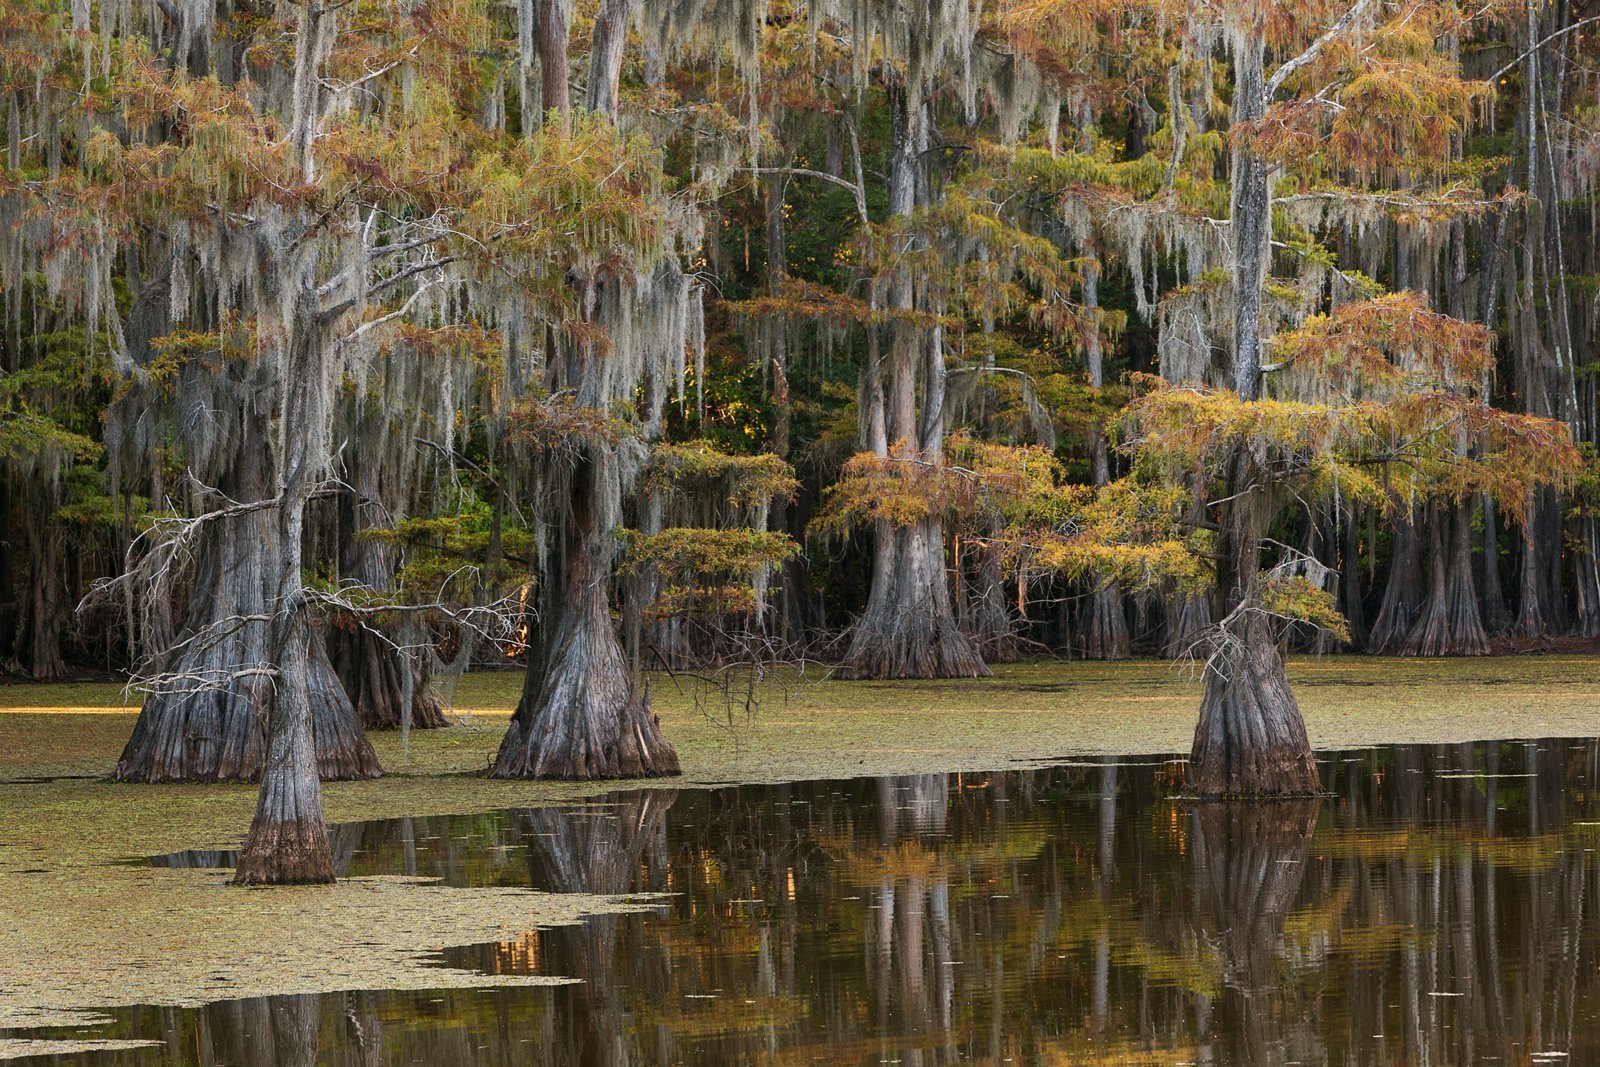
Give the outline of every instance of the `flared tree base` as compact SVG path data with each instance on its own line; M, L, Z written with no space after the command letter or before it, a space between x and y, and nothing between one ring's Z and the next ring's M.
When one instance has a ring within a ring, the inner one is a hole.
M1490 651L1487 635L1481 624L1475 604L1470 611L1442 604L1437 610L1430 610L1420 621L1398 653L1404 657L1451 657L1488 656Z
M1169 623L1161 654L1164 658L1179 659L1190 656L1200 643L1212 624L1211 598L1207 595L1179 593L1169 605Z
M1083 637L1084 658L1092 660L1117 661L1131 658L1131 641L1121 592L1116 586L1100 583L1094 591L1088 617L1085 621Z
M1280 649L1266 625L1247 626L1226 662L1207 668L1204 697L1188 769L1189 790L1206 797L1247 796L1311 796L1321 792L1320 776L1309 743L1301 712L1290 688Z
M849 652L836 671L836 677L846 680L927 679L980 678L993 676L973 642L951 622L945 626L922 628L911 626L885 628L871 627L865 618L857 627Z
M661 734L659 721L635 687L608 617L597 609L573 613L563 624L549 658L550 667L536 682L531 678L491 768L491 777L506 779L550 779L581 780L675 776L681 773L677 753Z
M115 781L145 783L258 781L266 750L266 715L271 696L269 678L245 675L223 688L155 693L147 697L130 740L110 778ZM306 681L319 776L324 780L362 780L382 777L382 769L319 639L312 639ZM200 678L218 678L239 669L236 664L264 662L265 650L218 648L191 662L180 662L174 672Z
M405 691L405 672L411 668L394 648L364 627L334 626L328 636L329 657L364 730L402 729ZM414 678L410 727L414 729L434 729L449 726L438 700L430 693L426 678Z
M930 520L899 529L880 522L875 547L873 581L866 610L855 626L849 648L835 675L843 680L930 679L989 677L991 673L971 639L961 630L955 618L946 578L942 531Z
M245 886L256 885L328 884L335 882L333 859L326 827L320 820L300 819L254 825L239 856L232 884Z

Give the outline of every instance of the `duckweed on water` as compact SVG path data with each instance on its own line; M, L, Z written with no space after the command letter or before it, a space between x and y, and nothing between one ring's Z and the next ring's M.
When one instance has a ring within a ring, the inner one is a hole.
M331 887L246 892L227 888L222 871L143 868L127 861L167 851L236 848L249 821L256 791L250 786L122 786L98 780L114 762L133 722L116 686L0 687L0 1027L62 1022L76 1010L136 1003L184 1004L286 992L485 985L484 976L430 966L430 953L445 946L494 941L516 932L630 906L616 898L446 887L403 878L356 878ZM952 682L846 683L784 678L772 684L753 718L692 695L668 679L655 680L655 705L687 771L672 787L994 768L1057 761L1077 755L1162 753L1187 749L1199 695L1191 677L1162 663L1045 663L1001 667L994 679ZM1351 657L1296 661L1290 668L1317 747L1600 734L1600 656L1414 661ZM412 734L407 752L395 733L374 735L388 778L328 785L327 813L332 821L465 812L547 804L605 791L598 785L490 781L474 775L492 755L521 684L519 674L469 676L457 689L458 726Z

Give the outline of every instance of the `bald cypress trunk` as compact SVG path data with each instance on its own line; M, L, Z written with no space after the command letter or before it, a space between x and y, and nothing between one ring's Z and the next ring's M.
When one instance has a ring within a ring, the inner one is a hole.
M838 674L847 679L987 677L991 673L968 637L961 630L951 609L942 530L930 519L896 529L880 522L877 526L872 585L867 609L855 627L850 648Z
M240 852L233 884L328 884L334 880L333 858L323 812L314 740L310 682L313 657L311 617L302 582L302 546L306 506L325 461L311 444L326 419L324 377L330 373L330 337L313 292L302 288L298 318L288 342L291 347L284 363L284 391L279 438L283 456L276 530L279 554L270 626L269 663L277 668L269 702L267 750L255 816ZM315 40L319 14L313 10L302 16L305 40Z
M1086 658L1111 661L1127 659L1131 654L1131 641L1123 597L1115 582L1096 576L1090 598L1088 617L1084 625L1084 654Z
M1084 654L1088 659L1121 660L1131 656L1131 642L1122 591L1113 581L1097 573L1091 580L1091 602L1084 630ZM1098 423L1091 430L1090 449L1093 481L1096 486L1105 486L1110 480L1110 457L1104 430ZM1098 390L1104 386L1103 355L1099 335L1096 331L1088 340L1086 355L1091 388ZM1098 268L1091 266L1085 270L1083 285L1084 305L1090 311L1098 308Z
M1214 591L1192 592L1180 588L1168 597L1166 608L1166 630L1162 650L1163 657L1176 659L1190 655L1214 621L1212 612ZM1198 525L1206 519L1206 509L1203 497L1203 481L1197 478L1192 490L1193 498L1187 517L1189 522Z
M335 620L328 633L327 650L343 687L364 729L399 729L406 724L406 698L410 695L410 727L424 730L448 725L437 699L430 693L426 671L415 664L413 657L397 649L399 627L392 622L346 618ZM341 524L345 544L340 569L343 580L357 582L364 590L381 594L392 591L395 577L394 548L370 537L371 531L394 528L382 496L378 464L359 457L354 497Z
M1592 515L1583 515L1575 520L1575 540L1579 547L1574 553L1575 607L1574 631L1588 637L1600 636L1600 568L1597 564L1600 556L1600 526Z
M491 769L491 777L579 779L668 776L681 773L676 752L666 740L630 666L610 605L616 546L615 530L625 486L623 448L641 446L639 437L622 444L605 434L579 431L542 455L546 522L559 526L555 544L546 551L539 592L540 614L535 642L530 643L523 693ZM563 339L551 330L546 363L546 384L553 394L567 393L587 409L609 412L619 404L604 361L617 357L589 339ZM622 52L636 0L602 0L591 39L588 107L615 122ZM605 327L617 316L633 314L626 285L652 285L651 278L622 279L601 272L577 281L579 304L590 325Z
M1501 578L1499 533L1494 498L1485 494L1482 499L1483 531L1482 541L1483 559L1482 565L1483 581L1483 622L1488 636L1495 637L1502 635L1510 625L1510 616L1506 606Z
M1527 536L1522 541L1523 552L1519 574L1520 584L1519 611L1513 630L1517 637L1530 640L1540 640L1563 632L1565 620L1559 580L1559 547L1562 529L1559 504L1553 491L1546 489L1535 489L1530 494L1528 505L1529 513Z
M270 615L284 548L271 508L265 506L215 520L201 533L185 624L162 670L170 679L160 690L147 695L132 734L111 777L129 782L254 781L267 755L267 716L274 684L261 669L272 662ZM382 774L377 757L327 656L320 631L308 625L304 676L311 714L316 771L328 780L373 778ZM249 411L240 425L241 440L223 487L225 497L245 503L267 500L269 477L266 414Z
M1268 510L1261 489L1248 489L1259 475L1247 452L1236 458L1228 495L1235 496L1222 519L1218 589L1224 592L1219 614L1222 619L1205 671L1204 694L1188 767L1188 787L1203 796L1311 795L1320 791L1320 780L1300 710L1290 687L1283 658L1284 624L1266 615L1261 607L1260 541Z
M613 532L596 523L604 479L618 477L610 459L589 454L576 461L568 494L570 506L562 520L561 549L544 576L538 653L531 651L522 697L494 761L491 777L580 779L666 776L680 773L676 752L660 733L659 722L637 686L616 631L609 600Z
M789 366L789 326L781 316L767 325L771 333L769 359L771 380L770 388L773 416L769 444L770 451L780 459L789 461L792 435ZM779 639L792 646L802 641L808 623L807 598L810 585L808 567L804 557L799 555L780 564L777 585L777 600L774 623ZM769 295L777 299L789 274L784 209L785 177L772 174L766 182L767 289ZM793 512L789 498L781 494L772 500L768 518L770 531L789 534L803 541L804 517Z
M1421 589L1421 557L1418 533L1410 518L1404 517L1397 522L1392 541L1390 572L1383 600L1369 636L1367 651L1378 654L1395 652L1399 649L1414 626L1422 607L1423 597Z
M1188 655L1213 623L1211 595L1192 594L1180 591L1169 599L1167 607L1167 631L1162 650L1163 657L1176 659Z
M1359 648L1365 645L1368 635L1361 578L1361 531L1358 513L1353 509L1344 517L1340 561L1340 609L1346 620L1354 647Z
M14 557L16 524L13 512L14 493L11 478L0 478L0 664L8 664L14 661L15 648L14 644L20 610L15 577Z
M407 673L411 674L411 727L417 729L443 728L449 725L438 700L429 689L428 671L414 667L395 647L393 641L371 629L372 623L336 622L328 630L327 649L340 683L363 728L381 730L400 729L404 722Z
M619 103L621 65L630 22L640 0L600 0L591 35L591 60L586 102L588 110L614 117Z
M1402 655L1424 656L1488 655L1488 641L1482 625L1472 575L1470 516L1463 508L1437 506L1432 509L1431 534L1430 590L1424 609L1400 650Z
M957 542L957 563L964 587L957 598L961 611L961 627L980 651L986 662L1013 662L1020 658L1021 652L1016 627L1009 613L1009 602L998 547L987 542Z
M49 516L55 511L55 493L47 489L36 495L43 505L29 518L27 542L30 563L25 606L23 613L26 655L20 666L26 676L36 681L54 681L66 676L66 665L61 646L67 620L62 593L61 552L61 532Z
M929 516L904 527L876 523L871 586L867 608L856 624L838 676L848 679L985 677L991 673L956 619L948 581L943 529L937 517ZM939 462L943 447L945 366L941 334L899 322L894 325L886 397L873 379L866 383L871 408L881 403L885 411L885 433L869 435L868 445L881 456ZM925 102L901 80L891 78L888 87L894 123L889 202L890 215L908 215L915 205L923 150L927 146L929 118ZM900 274L890 283L889 306L908 311L917 306L913 280ZM921 379L921 411L917 405L919 370ZM875 367L867 368L869 379L875 378Z
M1301 714L1288 682L1283 656L1284 626L1265 613L1262 596L1261 539L1274 511L1270 472L1258 466L1247 447L1233 457L1221 508L1216 587L1220 619L1205 672L1205 690L1188 769L1189 787L1203 795L1304 795L1320 792L1320 782ZM1267 163L1242 143L1233 149L1231 231L1234 243L1235 335L1235 389L1241 401L1259 400L1262 368L1261 298L1269 252L1271 192ZM1263 30L1259 25L1234 43L1235 93L1234 122L1258 119L1267 109Z

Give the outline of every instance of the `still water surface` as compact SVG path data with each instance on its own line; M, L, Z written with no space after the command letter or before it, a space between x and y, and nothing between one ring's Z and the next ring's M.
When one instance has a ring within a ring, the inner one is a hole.
M515 941L445 950L440 963L485 971L577 978L568 986L290 996L218 1003L201 1009L130 1008L87 1036L155 1038L160 1046L74 1059L93 1064L948 1064L1600 1064L1600 739L1371 749L1320 756L1328 797L1311 801L1202 804L1181 800L1181 761L1113 759L1041 769L701 790L633 790L579 806L338 826L341 872L434 875L456 885L514 885L554 891L670 894L655 913L595 918L580 927L529 931ZM226 854L185 853L155 863L214 866L232 861Z

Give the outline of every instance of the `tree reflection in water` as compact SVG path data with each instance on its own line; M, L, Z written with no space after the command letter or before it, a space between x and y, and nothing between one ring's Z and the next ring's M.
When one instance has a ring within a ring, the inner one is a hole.
M510 942L445 951L444 963L496 972L577 977L575 986L424 993L351 993L120 1013L104 1036L157 1037L164 1048L99 1055L98 1063L579 1063L583 1064L953 1062L1169 1064L1441 1064L1546 1062L1540 1053L1568 1053L1567 1063L1600 1063L1600 944L1590 912L1600 888L1600 744L1552 741L1369 750L1323 757L1323 779L1336 793L1319 801L1190 803L1180 799L1181 763L1107 760L1046 770L620 794L600 804L442 819L392 820L339 830L348 874L412 872L462 884L525 885L553 891L672 894L655 913L602 917L576 927L529 931Z

